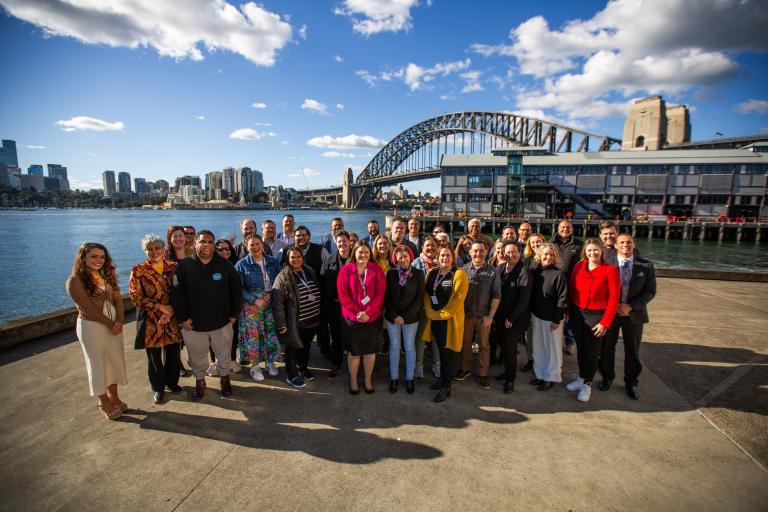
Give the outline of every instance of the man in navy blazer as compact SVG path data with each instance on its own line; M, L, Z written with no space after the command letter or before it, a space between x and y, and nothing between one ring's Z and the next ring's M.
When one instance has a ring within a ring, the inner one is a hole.
M642 370L639 354L644 324L649 322L647 304L655 297L656 291L655 269L652 263L635 254L635 241L631 234L623 233L616 238L616 256L621 288L621 296L617 315L603 342L600 364L600 372L603 378L599 386L600 391L608 391L615 376L615 350L620 329L623 339L625 356L624 367L624 379L628 396L633 399L639 399L638 378Z

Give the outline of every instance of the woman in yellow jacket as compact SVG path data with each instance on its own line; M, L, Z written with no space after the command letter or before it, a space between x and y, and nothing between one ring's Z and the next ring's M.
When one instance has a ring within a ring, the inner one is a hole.
M451 393L451 384L461 351L464 327L464 302L468 288L468 280L464 271L456 267L453 252L447 248L441 248L438 257L438 267L431 269L427 275L424 300L427 319L423 338L428 340L431 336L440 349L441 377L430 389L439 391L432 401L443 402Z

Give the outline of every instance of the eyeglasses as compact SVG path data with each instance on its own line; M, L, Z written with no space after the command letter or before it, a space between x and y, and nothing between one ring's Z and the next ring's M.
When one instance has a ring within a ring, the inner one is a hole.
M231 252L231 249L227 247L217 247L216 250L218 252Z

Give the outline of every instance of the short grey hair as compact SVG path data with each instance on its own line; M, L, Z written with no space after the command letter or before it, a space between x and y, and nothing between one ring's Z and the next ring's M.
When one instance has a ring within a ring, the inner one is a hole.
M165 247L165 243L162 238L154 234L146 234L141 241L142 250L146 251L150 246L154 246L158 245L163 248Z

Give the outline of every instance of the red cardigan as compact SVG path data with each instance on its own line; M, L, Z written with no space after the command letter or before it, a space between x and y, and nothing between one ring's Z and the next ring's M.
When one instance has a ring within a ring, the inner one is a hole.
M620 280L617 268L605 262L602 263L589 272L586 261L580 261L574 267L570 278L569 287L570 303L578 308L590 310L605 310L600 322L605 328L610 328L617 312L620 298Z
M351 321L357 321L356 316L358 312L365 312L369 317L369 323L378 319L382 314L382 309L385 295L386 281L384 273L378 264L369 261L365 281L366 291L364 295L357 273L356 263L347 263L340 269L337 281L337 289L343 317ZM367 293L370 300L365 306L361 301Z

